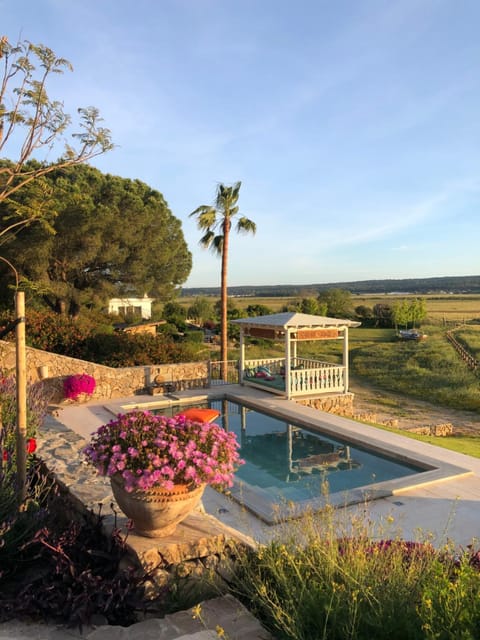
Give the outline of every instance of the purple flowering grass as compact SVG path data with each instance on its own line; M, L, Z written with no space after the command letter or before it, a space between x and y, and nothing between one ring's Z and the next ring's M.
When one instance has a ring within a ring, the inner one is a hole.
M146 490L153 487L172 489L175 484L187 484L193 487L208 484L218 487L232 486L234 473L237 467L244 462L239 457L239 445L234 433L226 431L216 424L192 421L181 415L170 418L139 410L122 415L102 426L92 436L91 442L84 450L85 456L101 475L111 477L117 473L123 477L125 490L130 492L135 489Z
M41 381L27 385L27 435L34 436L41 425L48 411L48 407L52 394L48 392L44 382ZM16 406L16 376L12 374L0 372L0 403L4 433L14 435L15 431L17 411Z

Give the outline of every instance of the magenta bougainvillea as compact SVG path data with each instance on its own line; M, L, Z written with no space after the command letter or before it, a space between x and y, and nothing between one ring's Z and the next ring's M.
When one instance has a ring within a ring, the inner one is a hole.
M77 374L66 377L63 384L64 390L64 395L66 399L77 400L81 394L86 394L91 396L95 390L96 386L96 382L94 378L87 374Z
M130 492L136 489L145 490L154 487L169 489L179 483L197 486L208 484L218 487L232 486L235 469L244 462L239 457L239 446L235 433L226 431L215 423L202 423L189 420L182 414L171 418L156 415L146 411L134 411L122 415L102 426L93 435L90 443L84 450L87 459L101 475L110 477L120 473L123 479L125 490Z

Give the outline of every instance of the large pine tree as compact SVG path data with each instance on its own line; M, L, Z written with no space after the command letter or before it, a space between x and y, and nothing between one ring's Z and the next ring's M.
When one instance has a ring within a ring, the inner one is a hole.
M186 244L180 222L171 212L161 193L152 189L143 182L105 174L88 165L80 165L49 173L42 178L45 194L42 204L47 224L34 224L23 229L2 246L2 254L14 260L20 276L29 282L51 309L75 316L82 306L99 307L104 305L108 297L135 292L142 295L146 292L155 297L166 299L185 281L191 270L191 254ZM32 207L38 199L38 180L34 188L25 187L4 204L0 204L0 224L7 224L12 207Z

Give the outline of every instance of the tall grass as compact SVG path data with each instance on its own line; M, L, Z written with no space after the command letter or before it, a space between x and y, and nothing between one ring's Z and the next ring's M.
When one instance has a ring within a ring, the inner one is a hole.
M19 563L22 553L22 544L35 531L39 528L42 520L45 516L44 503L52 486L52 481L41 472L41 464L30 451L26 461L27 471L26 483L27 487L27 499L19 505L18 499L19 495L16 462L16 426L17 420L16 397L16 380L15 375L0 371L0 578ZM49 399L44 383L29 384L27 388L27 435L34 438L47 412Z
M462 343L465 348L478 360L480 361L480 325L471 325L473 326L463 328L455 332L455 336L458 341Z
M308 516L289 529L290 533L254 551L247 551L240 557L232 585L234 594L243 600L278 640L383 640L387 638L395 640L472 639L480 637L480 578L477 554L470 549L455 554L448 545L437 551L428 540L406 541L396 538L380 538L365 519L352 517L341 531L333 509L328 507L320 520Z
M401 341L379 344L371 344L366 347L358 346L352 347L351 356L352 373L385 389L453 408L476 411L480 410L480 388L478 375L468 369L452 347L446 340L443 331L431 326L426 328L429 337L423 341Z

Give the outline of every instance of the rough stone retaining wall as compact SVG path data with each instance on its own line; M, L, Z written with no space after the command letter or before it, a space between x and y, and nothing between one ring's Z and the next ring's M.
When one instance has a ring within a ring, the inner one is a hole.
M293 398L299 404L317 409L338 415L351 417L353 413L353 407L354 393L347 393L345 394L331 394L320 397L307 399L303 398L299 399Z
M213 571L219 579L228 573L230 564L234 559L239 546L254 546L254 542L239 532L230 528L199 508L178 525L175 533L165 538L148 538L140 536L129 530L128 521L118 507L113 496L109 480L102 477L85 461L83 450L87 443L82 437L62 424L56 417L48 415L38 435L37 455L62 489L68 492L71 505L74 511L85 514L91 512L98 514L100 507L103 518L103 525L107 533L115 527L126 540L130 555L127 563L142 574L148 573L150 579L146 586L148 595L154 597L166 586L179 580L190 583L198 583Z
M146 392L158 380L173 384L176 389L206 387L209 379L209 371L207 362L139 366L135 367L113 368L28 347L26 351L27 369L27 378L32 383L44 379L54 402L60 402L63 398L63 379L69 375L85 373L94 377L96 381L96 389L92 397L94 399L107 399L130 396ZM0 370L15 371L16 359L14 342L0 341Z
M431 425L427 426L408 429L408 431L414 433L422 435L434 436L441 437L445 437L453 435L454 429L453 425L450 423L443 423L445 424Z

